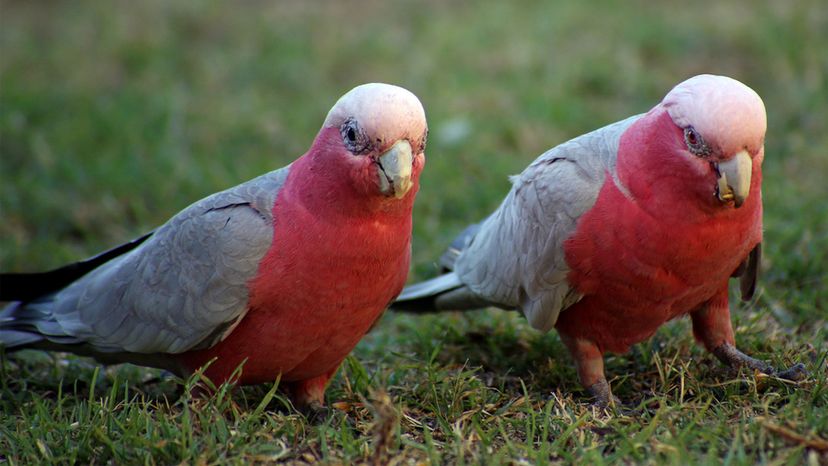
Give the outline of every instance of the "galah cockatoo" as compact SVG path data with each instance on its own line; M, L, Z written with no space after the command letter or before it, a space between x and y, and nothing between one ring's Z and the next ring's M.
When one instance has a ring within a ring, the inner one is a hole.
M544 153L512 181L513 188L493 215L462 232L441 259L446 274L406 288L391 308L412 311L466 310L490 306L520 310L534 328L545 332L555 328L574 359L580 380L601 406L614 400L604 374L603 353L628 351L629 347L650 337L665 322L690 313L695 338L727 365L748 367L794 380L806 375L802 364L781 372L736 350L728 305L728 280L740 276L742 299L750 299L755 290L762 237L761 169L766 123L764 103L752 89L731 78L701 74L677 85L649 113L634 116L569 141Z
M427 128L424 110L416 95L402 88L385 84L365 84L346 93L329 112L309 151L288 166L195 202L148 235L83 262L41 274L7 274L0 276L0 299L13 302L0 313L0 343L11 350L27 348L67 351L91 356L108 363L126 362L163 368L185 377L216 357L204 374L216 384L227 380L243 362L237 383L254 384L280 379L298 406L321 407L326 385L342 361L404 287L409 267L413 205L424 163Z

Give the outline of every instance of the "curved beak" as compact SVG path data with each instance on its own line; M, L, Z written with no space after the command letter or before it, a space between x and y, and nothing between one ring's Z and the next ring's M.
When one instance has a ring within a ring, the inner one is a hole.
M740 207L749 195L750 190L752 167L752 160L747 152L743 150L739 152L733 157L725 161L713 164L718 176L716 195L719 200L724 203L733 201L736 208Z
M402 198L410 189L412 185L411 178L413 159L411 146L407 140L399 140L388 150L379 156L377 160L380 190L385 196L393 196L398 199Z

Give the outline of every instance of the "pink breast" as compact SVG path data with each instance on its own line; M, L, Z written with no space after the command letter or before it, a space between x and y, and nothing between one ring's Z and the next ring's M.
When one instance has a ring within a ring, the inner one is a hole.
M185 364L192 369L215 357L219 358L205 373L213 380L226 380L240 363L246 359L241 383L249 384L275 380L280 373L284 381L303 380L323 374L335 368L358 342L402 288L408 271L410 254L410 224L392 224L402 232L388 231L383 223L356 222L340 224L333 228L327 223L315 221L308 212L290 203L280 203L274 205L274 218L289 219L293 221L277 223L273 245L262 262L257 278L251 282L250 310L235 330L223 341L210 349L188 353L184 358Z
M733 271L761 238L761 208L758 196L737 211L705 221L679 225L665 222L662 217L644 213L608 179L601 192L595 206L580 219L576 233L565 242L565 254L571 269L567 279L585 298L561 314L555 327L564 334L593 340L603 351L626 352L630 345L648 339L664 322L689 312L712 297L728 280Z

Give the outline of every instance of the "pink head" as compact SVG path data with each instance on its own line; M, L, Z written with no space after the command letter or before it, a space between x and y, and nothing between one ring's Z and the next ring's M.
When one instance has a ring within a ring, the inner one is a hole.
M766 127L766 114L763 102L755 91L738 81L728 77L709 75L699 75L682 82L671 90L662 101L661 106L666 109L674 123L681 128L694 128L697 134L702 136L711 153L718 160L723 160L743 150L755 155L763 146Z
M356 87L340 98L330 111L315 141L311 153L315 163L325 167L325 172L333 176L344 178L359 196L391 201L415 194L419 175L423 167L427 128L424 109L417 97L406 89L388 84L372 83Z
M626 147L636 151L629 162L635 172L646 173L638 178L650 178L646 186L638 185L648 193L666 193L666 197L696 195L707 208L740 207L754 190L759 191L766 125L766 115L763 101L753 90L736 80L724 76L699 75L680 83L667 94L662 102L629 129Z

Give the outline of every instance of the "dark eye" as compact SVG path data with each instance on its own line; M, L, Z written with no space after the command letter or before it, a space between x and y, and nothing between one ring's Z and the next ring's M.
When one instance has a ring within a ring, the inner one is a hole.
M366 134L363 132L358 123L354 118L349 118L340 126L340 134L347 149L354 155L360 155L366 153L370 150L370 142Z
M699 133L692 127L688 127L684 129L684 139L689 151L695 155L702 157L709 155L711 151Z
M689 128L686 134L687 144L691 146L694 146L698 144L698 139L697 134L694 130L690 129Z

